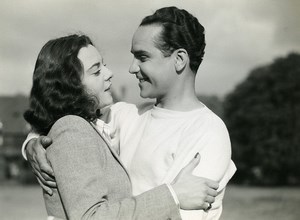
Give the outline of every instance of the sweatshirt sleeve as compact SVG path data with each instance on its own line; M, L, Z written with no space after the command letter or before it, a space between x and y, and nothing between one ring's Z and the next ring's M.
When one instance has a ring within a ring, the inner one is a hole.
M32 130L32 132L30 132L24 142L23 142L21 150L23 158L26 160L27 160L26 152L25 149L26 151L26 146L30 140L35 139L33 138L38 138L40 135L36 133L35 134Z
M201 120L202 123L195 121L194 126L190 127L185 134L186 136L180 144L183 152L186 152L183 164L187 164L191 159L195 153L199 152L201 157L199 165L194 169L193 174L197 176L208 178L219 182L218 194L215 201L212 205L212 208L207 212L197 210L192 212L183 210L181 210L181 215L183 219L192 219L192 216L197 216L197 218L210 220L219 219L222 212L222 203L225 191L225 187L237 169L231 159L231 145L229 135L226 127L223 121L217 116L213 114L207 114L207 120ZM180 152L183 156L184 153Z

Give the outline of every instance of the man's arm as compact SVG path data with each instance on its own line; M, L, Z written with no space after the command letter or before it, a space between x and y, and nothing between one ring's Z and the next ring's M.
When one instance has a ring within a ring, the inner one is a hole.
M198 167L196 167L193 173L198 176L202 176L219 182L220 184L218 191L220 191L225 188L226 185L236 170L235 166L231 159L231 145L229 135L226 127L222 120L215 116L212 121L203 138L199 138L199 139L195 146L197 151L201 150L202 160Z
M22 154L25 159L30 163L33 172L37 178L38 181L42 188L51 196L53 192L51 188L55 188L56 186L55 178L54 177L54 173L51 166L46 157L46 148L51 145L52 141L50 137L44 136L39 136L38 134L31 132L27 137L22 146Z
M214 115L210 115L208 118L209 123L199 123L195 122L195 124L192 130L197 131L197 135L196 133L190 130L189 132L190 136L187 135L188 138L182 140L181 144L185 147L189 147L192 152L199 151L202 157L201 162L195 169L193 173L194 175L203 177L211 179L219 182L218 194L216 197L215 201L212 205L212 209L207 213L202 215L206 215L206 219L219 219L222 212L222 203L226 186L228 182L233 175L236 170L234 163L231 160L231 145L229 135L227 129L225 125L221 119ZM182 217L189 216L189 214L181 212ZM189 159L185 158L185 162Z

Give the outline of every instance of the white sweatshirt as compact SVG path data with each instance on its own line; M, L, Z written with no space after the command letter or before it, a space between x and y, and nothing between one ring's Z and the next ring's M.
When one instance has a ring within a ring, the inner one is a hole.
M169 183L176 177L180 170L188 164L198 151L201 156L200 164L195 169L193 174L220 182L219 194L212 206L212 209L207 213L203 211L181 211L182 218L187 220L200 219L218 219L222 211L222 202L226 185L237 169L231 159L231 146L229 136L226 127L221 119L205 106L196 110L185 112L172 111L154 106L149 106L138 109L136 105L121 102L114 104L111 108L112 119L110 125L112 128L112 139L113 144L116 148L120 145L120 156L121 160L128 171L131 178L134 195L138 195L163 183Z

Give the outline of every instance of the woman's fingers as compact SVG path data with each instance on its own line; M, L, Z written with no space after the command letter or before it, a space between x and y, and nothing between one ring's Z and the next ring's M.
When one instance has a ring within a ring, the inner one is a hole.
M214 203L215 201L215 197L211 196L207 196L205 201L208 203Z
M172 182L171 184L174 184L179 179L185 175L192 175L192 173L195 168L200 162L200 155L198 152L191 161L183 168L182 168L178 174Z
M197 167L200 162L201 157L199 153L196 153L196 155L194 157L182 170L184 173L189 173L191 174L196 167Z
M206 201L204 211L207 212L212 208L212 204L207 202Z
M216 190L212 188L208 188L207 191L207 195L209 196L216 197L218 193L217 190Z
M208 179L207 184L210 188L217 190L219 187L219 183L215 181L211 180Z

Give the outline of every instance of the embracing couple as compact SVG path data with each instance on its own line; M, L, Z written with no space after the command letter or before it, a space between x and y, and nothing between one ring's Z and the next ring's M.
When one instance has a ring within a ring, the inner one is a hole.
M131 50L134 59L128 71L138 78L141 98L156 98L156 104L142 107L122 102L113 104L110 88L113 75L106 65L103 57L88 36L75 34L48 41L41 50L38 56L33 75L33 84L30 96L30 107L23 115L33 128L22 147L24 157L28 159L41 186L49 219L137 219L141 220L194 219L219 219L222 211L222 203L226 185L237 169L231 159L231 145L226 127L220 118L197 99L195 89L195 77L204 55L205 41L204 29L197 19L185 10L174 7L166 7L158 10L153 14L145 17L133 35Z

